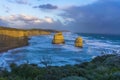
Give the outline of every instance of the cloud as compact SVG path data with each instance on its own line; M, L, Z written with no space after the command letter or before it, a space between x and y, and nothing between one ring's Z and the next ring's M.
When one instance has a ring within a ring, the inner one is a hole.
M27 28L25 29L30 28L41 28L54 29L58 29L58 27L62 26L62 24L59 20L55 20L49 17L45 17L44 19L40 19L40 18L28 15L22 14L18 14L20 15L16 15L4 16L0 16L0 24L1 26L5 26L19 28Z
M96 2L95 3L84 6L73 6L66 9L64 9L64 13L59 16L62 16L66 22L66 26L69 26L69 30L70 29L75 32L92 33L99 33L116 34L120 34L120 9L119 11L120 7L120 1L116 0L100 0Z
M7 22L4 22L1 18L0 20L0 26L4 26L2 25L7 26L9 26L5 23Z
M45 10L43 9L48 10L54 10L59 8L55 5L49 4L42 4L44 5L35 6L32 8L37 8L41 9Z
M107 2L112 1L120 1L120 0L98 0L100 1L104 1L102 2L109 1Z
M8 13L12 10L8 7L10 6L4 5L2 6L5 8L5 12Z
M7 0L8 2L21 4L29 4L28 1L29 0Z

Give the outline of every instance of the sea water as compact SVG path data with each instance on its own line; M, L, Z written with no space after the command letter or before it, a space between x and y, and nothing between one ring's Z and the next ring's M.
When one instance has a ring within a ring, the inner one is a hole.
M24 47L11 50L7 51L9 52L5 52L1 54L0 55L0 67L4 67L9 68L9 64L14 63L18 65L26 63L31 64L36 64L39 66L44 66L43 61L47 61L49 65L54 66L59 66L70 65L79 64L83 62L89 61L98 56L105 54L120 54L120 36L111 35L107 35L91 34L80 34L68 32L64 32L63 34L65 39L65 44L59 44L61 45L53 44L52 45L52 41L54 33L50 35L46 35L36 36L30 37L29 44L29 45ZM84 42L83 48L78 48L74 46L75 39L79 36L80 36L83 38Z

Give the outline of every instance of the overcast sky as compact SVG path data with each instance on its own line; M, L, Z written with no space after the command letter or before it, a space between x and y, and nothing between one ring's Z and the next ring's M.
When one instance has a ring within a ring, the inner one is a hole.
M114 34L120 34L120 0L1 0L0 5L0 26L14 27L17 28L37 28L50 29L65 30L69 30L73 32L91 33Z

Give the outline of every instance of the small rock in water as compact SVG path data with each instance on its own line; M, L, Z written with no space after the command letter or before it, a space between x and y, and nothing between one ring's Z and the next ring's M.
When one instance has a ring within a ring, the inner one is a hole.
M63 34L61 33L63 32L59 32L55 34L54 37L53 41L51 42L54 44L64 44L65 43Z
M83 39L80 37L78 37L75 41L75 46L77 47L81 47L82 49L83 45Z

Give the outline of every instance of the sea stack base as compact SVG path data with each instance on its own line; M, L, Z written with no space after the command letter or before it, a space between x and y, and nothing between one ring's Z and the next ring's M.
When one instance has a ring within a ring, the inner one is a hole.
M82 48L83 46L83 39L81 37L77 37L79 38L76 38L75 43L75 47L77 47Z
M54 44L64 44L65 43L63 34L61 33L63 32L59 32L55 34L52 42Z

